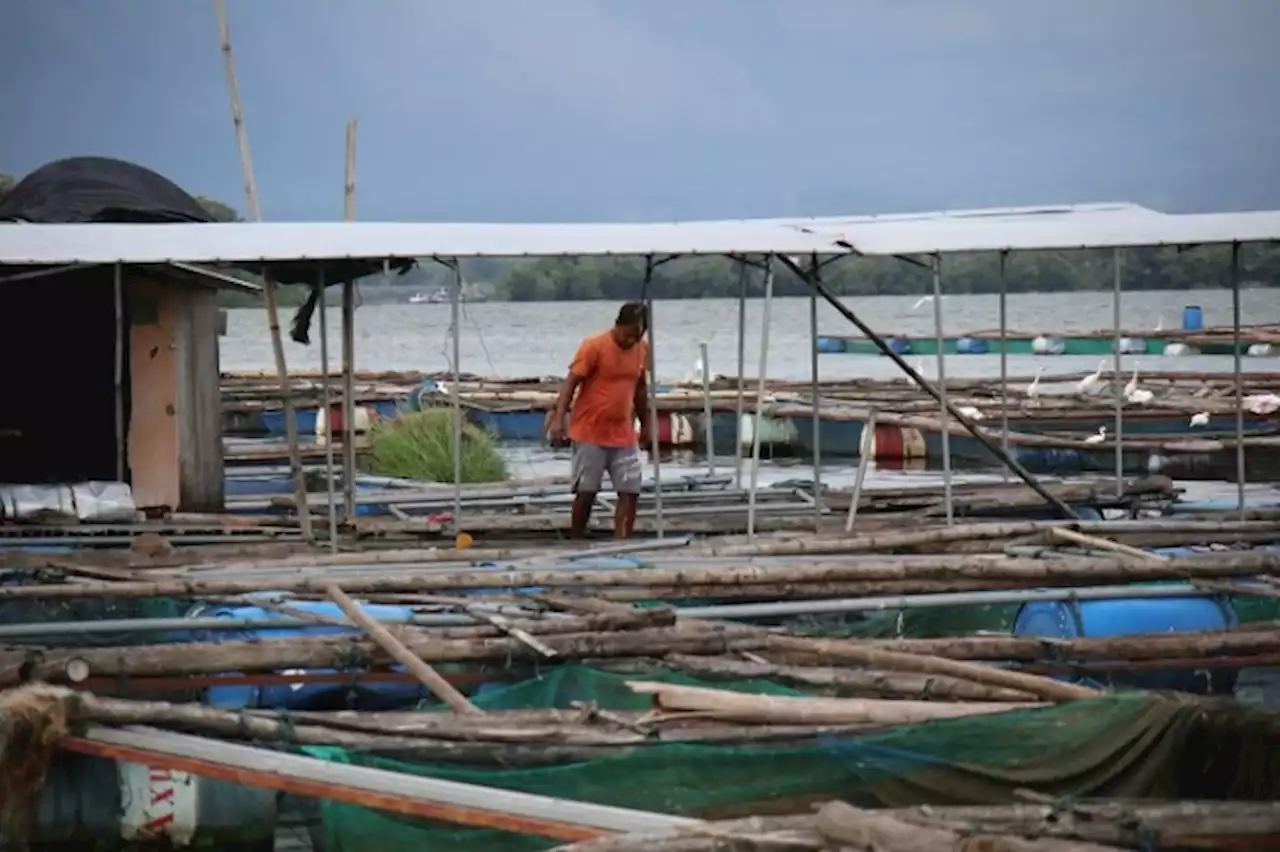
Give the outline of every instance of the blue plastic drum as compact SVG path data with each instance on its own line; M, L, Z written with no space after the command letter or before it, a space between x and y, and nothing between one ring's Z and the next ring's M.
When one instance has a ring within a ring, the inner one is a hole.
M216 686L206 690L206 702L215 707L299 710L351 709L356 710L385 710L410 708L431 696L424 686L412 681L362 683L354 670L350 682L295 683L275 685ZM319 624L301 626L294 620L285 621L279 613L253 606L196 607L189 616L284 621L287 627L246 630L195 631L174 639L202 642L239 642L278 638L314 637L355 634L362 632L349 628ZM335 618L345 617L335 604L327 602L289 601L290 608ZM406 619L412 611L409 607L366 605L362 608L376 619ZM316 669L308 672L331 674L335 669Z
M1184 307L1182 324L1184 331L1199 331L1203 330L1204 324L1203 312L1201 306L1195 305L1188 305Z
M965 336L958 339L956 343L956 350L957 354L988 354L989 350L989 343L984 339Z
M1012 627L1014 635L1063 639L1116 637L1152 633L1186 632L1230 629L1238 623L1230 600L1220 597L1206 596L1182 598L1142 598L1084 601L1042 601L1023 604ZM1184 670L1130 671L1116 670L1099 674L1094 680L1102 684L1147 689L1173 690L1202 694L1230 693L1234 689L1237 673L1233 670L1196 671Z

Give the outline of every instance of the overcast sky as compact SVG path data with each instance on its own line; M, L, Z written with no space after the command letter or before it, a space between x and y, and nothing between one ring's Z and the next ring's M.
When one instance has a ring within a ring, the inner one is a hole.
M1039 203L1130 200L1171 211L1280 208L1280 2L1273 0L494 0L227 0L238 74L264 217L275 221L341 218L344 123L359 119L358 217L384 220L623 220L877 213ZM49 160L82 153L122 157L158 170L190 191L245 207L212 0L4 0L0 52L5 110L0 129L0 170L21 175Z

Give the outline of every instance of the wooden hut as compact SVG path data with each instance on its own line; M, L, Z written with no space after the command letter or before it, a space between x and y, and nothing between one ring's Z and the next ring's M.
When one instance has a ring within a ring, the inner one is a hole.
M91 265L0 271L5 306L0 315L0 483L129 482L138 507L211 512L222 509L224 485L219 378L219 288L245 285L228 276L188 266L167 264L147 266ZM101 222L212 221L196 201L166 179L132 164L97 157L56 162L32 173L0 200L0 220L47 222Z

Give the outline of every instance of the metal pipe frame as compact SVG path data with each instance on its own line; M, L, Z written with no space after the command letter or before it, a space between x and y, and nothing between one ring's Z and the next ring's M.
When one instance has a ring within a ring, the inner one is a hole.
M349 521L354 517L356 505L356 485L357 475L354 419L355 403L355 364L354 345L355 285L353 281L345 281L342 286L342 308L341 349L343 390L342 395L343 424L342 435L343 465L344 517Z
M1123 443L1123 413L1124 397L1122 377L1122 340L1123 336L1122 321L1122 254L1119 248L1113 250L1112 264L1113 270L1113 317L1115 346L1112 388L1113 388L1114 412L1115 447L1114 459L1117 496L1123 496L1124 488Z
M655 339L654 330L655 323L651 287L653 275L656 265L653 255L646 255L642 291L642 298L645 306L646 326L648 341L645 366L648 376L646 384L647 416L649 425L651 462L654 470L656 507L655 537L660 538L664 537L665 529L661 490L661 468L659 430L657 421L656 378L654 343Z
M1235 422L1237 494L1237 506L1242 521L1246 518L1246 452L1244 439L1243 390L1241 345L1240 246L1239 242L1231 245L1231 260L1230 281L1232 293L1233 339L1233 373L1235 404Z
M743 451L743 440L744 436L743 423L745 412L745 341L746 319L746 301L750 277L750 265L740 260L737 262L739 278L737 355L737 385L735 439L735 464L734 481L735 487L742 487Z
M461 407L460 334L460 306L463 281L460 262L455 257L452 261L453 283L450 294L451 312L452 347L452 457L454 492L453 499L453 524L455 531L461 532L462 504L462 483L461 446L463 438L463 416Z
M848 321L856 327L888 357L919 387L942 404L943 398L939 390L921 376L877 334L848 308L820 281L815 281L803 270L784 255L780 255L779 260L812 287ZM1019 463L986 435L971 421L959 412L947 401L948 412L996 457L1051 506L1063 519L1078 520L1079 516L1070 506L1049 492Z
M811 289L809 303L812 424L813 460L814 530L820 531L823 516L821 470L821 422L819 389L820 381L819 371L817 293ZM810 274L816 279L820 279L821 269L817 256L813 254L810 258Z
M328 539L330 551L336 553L338 548L338 535L337 512L335 493L335 472L333 446L334 436L329 375L328 342L324 265L320 265L317 274L318 302L318 313L322 380L321 392L322 404L326 425L325 448L325 471L328 520Z
M749 541L754 541L762 425L765 404L766 378L768 367L768 350L770 318L774 279L771 254L765 258L765 279L761 345L757 386L757 395L752 438L752 456L748 502L747 536Z
M952 461L950 449L949 418L950 406L946 384L945 361L945 339L942 315L941 256L935 253L931 258L934 324L937 347L937 372L940 410L939 419L941 426L941 443L943 459L943 488L946 524L950 526L954 524L954 509L952 493Z
M127 437L125 433L124 398L124 342L125 336L123 284L123 270L121 264L115 263L113 271L114 335L114 414L116 457L116 480L122 483L126 481L127 459Z
M999 253L999 290L998 305L1000 338L1001 418L1001 448L1007 454L1009 453L1008 436L1009 431L1008 406L1008 363L1007 340L1007 270L1008 250Z
M713 426L712 401L710 385L710 376L708 346L703 341L699 344L700 354L700 362L702 366L700 378L703 392L704 435L707 457L707 473L709 477L715 477L715 460Z

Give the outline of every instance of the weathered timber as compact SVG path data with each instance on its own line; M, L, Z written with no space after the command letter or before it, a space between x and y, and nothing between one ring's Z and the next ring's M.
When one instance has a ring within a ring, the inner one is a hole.
M0 685L16 684L25 670L30 679L61 683L68 678L67 668L73 663L89 677L129 677L204 674L231 671L255 672L295 668L330 668L342 670L391 664L391 659L375 642L359 637L342 636L227 643L196 643L107 648L52 649L24 652L23 656L0 664ZM562 658L658 656L670 652L716 655L734 649L763 647L765 636L763 632L734 627L677 626L610 633L548 634L542 640ZM423 631L405 631L402 638L406 647L425 662L435 663L538 658L527 646L513 638L483 638L459 640L438 640Z
M1211 659L1216 657L1247 656L1280 653L1280 622L1264 622L1224 631L1142 634L1126 636L1064 640L1006 636L963 636L932 639L894 639L861 641L858 646L876 650L943 657L958 660L1022 662L1108 660L1134 661L1185 658Z
M830 667L789 666L750 662L728 658L691 656L682 654L669 654L663 659L666 664L698 677L734 679L767 678L832 692L836 697L897 697L924 700L952 700L1025 702L1035 700L1030 694L947 677L858 669L845 669Z
M935 656L889 651L870 647L863 643L844 640L822 640L776 635L767 637L766 648L789 652L796 652L815 655L827 660L838 660L884 670L940 675L1020 691L1049 701L1069 701L1096 697L1102 693L1093 689L1052 680L1044 677Z
M890 813L856 808L843 802L830 802L823 806L816 816L815 827L821 836L838 845L881 852L918 852L931 849L982 852L1116 852L1117 848L1084 841L1049 838L1030 839L981 831L968 835L952 829L911 824Z
M899 725L1008 712L1012 710L1044 706L1036 703L979 702L935 702L854 698L828 698L761 695L709 688L630 680L626 685L637 693L651 695L658 710L673 713L697 713L699 717L753 724Z
M402 665L436 696L458 713L472 715L482 713L451 684L430 666L420 659L385 627L366 613L337 586L333 585L326 590L327 594L352 622L358 625L389 655Z
M256 580L173 578L148 582L91 583L0 587L0 599L64 599L82 597L206 597L255 593L263 590L322 593L336 581L352 594L388 592L481 589L517 589L527 587L679 587L705 585L741 585L844 581L919 581L955 577L1036 585L1053 582L1095 583L1110 579L1125 581L1183 578L1210 579L1280 573L1280 554L1267 551L1197 555L1147 563L1125 558L1087 560L1088 568L1075 559L1050 560L1018 559L988 555L971 557L814 564L721 566L701 568L646 568L626 570L563 570L428 572L338 578L324 575Z

